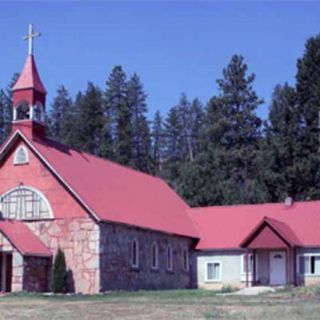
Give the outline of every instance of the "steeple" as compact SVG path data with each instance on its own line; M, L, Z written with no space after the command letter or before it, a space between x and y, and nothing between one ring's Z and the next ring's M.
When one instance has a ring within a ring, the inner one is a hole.
M24 40L28 40L28 55L23 69L16 83L12 88L13 110L13 121L12 126L14 131L18 129L25 132L41 138L45 136L45 112L46 90L40 78L36 65L33 53L33 39L41 34L34 32L32 25L29 25L29 32L27 36L23 37Z

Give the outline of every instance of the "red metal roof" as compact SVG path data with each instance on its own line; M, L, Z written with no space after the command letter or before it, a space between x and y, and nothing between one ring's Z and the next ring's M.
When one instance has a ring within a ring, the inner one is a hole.
M21 254L27 256L40 256L49 257L52 255L50 251L38 237L32 233L32 232L23 222L14 220L2 220L0 223L0 231Z
M296 202L291 206L286 206L282 203L272 204L239 205L223 206L218 206L203 208L194 208L188 210L197 228L200 235L200 240L196 249L208 250L209 249L231 249L240 248L241 242L254 230L264 217L268 218L269 222L288 238L292 241L302 246L320 247L320 234L319 230L320 222L320 201L309 201L307 202Z
M258 225L257 227L253 229L245 239L240 243L240 247L255 248L279 248L299 246L301 245L295 234L293 232L285 223L272 219L265 217Z
M188 205L161 179L131 169L101 158L96 157L86 153L80 152L48 139L43 140L33 139L25 131L24 135L31 144L41 156L76 194L96 216L99 220L111 221L174 234L198 238L198 234L187 212Z
M28 55L28 56L23 69L17 81L11 90L14 91L26 89L33 89L41 93L46 93L46 90L41 80L38 72L37 69L33 55Z

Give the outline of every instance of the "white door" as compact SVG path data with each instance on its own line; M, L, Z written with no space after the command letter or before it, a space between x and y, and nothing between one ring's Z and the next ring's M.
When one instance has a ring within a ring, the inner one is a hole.
M281 251L273 251L275 252L270 252L270 285L285 285L286 283L286 257L285 252Z

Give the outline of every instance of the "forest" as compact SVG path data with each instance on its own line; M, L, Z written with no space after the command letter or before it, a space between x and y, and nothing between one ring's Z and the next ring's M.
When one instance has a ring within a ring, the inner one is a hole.
M53 139L82 151L91 153L146 173L161 177L171 186L192 206L201 206L274 202L282 201L290 195L295 201L320 199L320 35L307 39L302 57L297 58L295 85L285 83L276 85L271 95L271 100L267 119L261 119L257 114L257 110L264 102L254 90L255 74L251 72L243 56L236 54L232 56L228 65L223 68L221 78L217 79L218 89L209 101L202 102L197 98L190 99L185 92L181 95L177 104L169 109L168 114L155 113L152 121L148 112L147 95L138 74L128 75L121 66L115 66L107 78L103 89L89 81L85 90L78 92L74 98L63 85L59 86L47 113L48 135ZM17 79L15 74L10 84L0 91L0 144L10 132L12 110L10 89Z

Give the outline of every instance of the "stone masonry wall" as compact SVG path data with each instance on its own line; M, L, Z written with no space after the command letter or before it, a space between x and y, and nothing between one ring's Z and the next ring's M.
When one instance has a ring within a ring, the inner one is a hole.
M24 268L23 273L23 290L30 292L49 292L49 278L51 267L51 259L43 257L24 257L23 268Z
M85 218L73 219L59 219L50 221L28 222L25 223L32 231L36 235L42 240L55 255L59 247L64 251L66 258L66 263L69 270L69 275L68 279L69 291L87 293L91 294L99 292L99 226L91 219Z
M100 247L100 280L100 291L117 290L163 289L189 288L191 285L191 273L192 269L191 260L191 253L192 240L188 238L180 237L158 232L145 230L133 227L108 223L102 223L100 226L101 232ZM151 248L154 241L158 244L159 252L159 266L158 270L151 270ZM132 248L132 243L134 239L138 240L139 246L139 267L135 268L131 266ZM167 270L167 247L169 243L172 247L173 251L173 271ZM183 267L183 248L187 248L190 256L189 263L189 270L185 271Z

